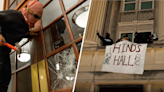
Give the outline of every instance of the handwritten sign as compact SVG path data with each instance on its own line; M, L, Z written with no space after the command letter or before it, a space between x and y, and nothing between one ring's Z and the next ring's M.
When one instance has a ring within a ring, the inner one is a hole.
M124 40L120 42L109 46L106 46L106 49L101 71L115 72L120 73L137 74L143 74L144 68L145 56L147 48L147 44L138 44L130 42L126 40Z

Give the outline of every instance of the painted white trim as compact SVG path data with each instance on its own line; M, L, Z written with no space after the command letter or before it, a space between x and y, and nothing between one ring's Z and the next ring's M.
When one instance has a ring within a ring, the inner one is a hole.
M151 34L153 34L153 30L137 30L138 33L145 32L151 32Z
M139 10L141 10L141 5L143 1L144 2L148 2L152 1L152 8L150 9L154 9L154 0L143 0L145 1L139 0ZM146 9L142 9L143 10L148 10Z
M147 2L152 1L152 9L154 9L154 0L138 0L129 2L125 2L125 0L122 0L122 4L121 7L122 7L121 11L124 12L125 4L135 3L135 10L142 10L141 9L141 4L143 2ZM146 9L142 9L143 10L148 10ZM139 6L138 9L137 8L137 6Z
M143 25L150 24L154 24L154 20L146 20L144 21L137 21L137 25ZM131 24L131 26L135 25L134 22L118 22L118 27L125 26L130 26Z
M125 2L125 0L121 1L123 2L122 5L122 12L124 12L125 4L128 4L135 3L135 10L133 10L134 12L137 8L137 0L129 2Z
M3 11L4 5L4 0L0 0L0 11Z

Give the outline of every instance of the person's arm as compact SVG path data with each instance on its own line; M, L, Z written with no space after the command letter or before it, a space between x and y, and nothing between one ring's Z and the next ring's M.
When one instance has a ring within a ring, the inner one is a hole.
M28 33L26 34L26 38L29 38L30 41L34 36L36 36L41 29L41 24L40 20L36 22L33 28L30 28Z
M0 14L0 46L2 46L2 42L3 40L5 43L5 39L2 34L1 24L2 24L4 17L4 15L1 11Z
M101 37L97 31L98 38L99 37L103 42L104 40L104 38L102 36Z

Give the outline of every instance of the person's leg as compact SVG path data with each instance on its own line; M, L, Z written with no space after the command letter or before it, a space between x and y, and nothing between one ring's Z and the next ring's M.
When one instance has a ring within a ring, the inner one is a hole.
M0 45L0 92L5 92L4 85L3 81L4 81L3 77L3 73L4 69L3 70L5 63L4 65L5 62L3 49Z
M2 65L0 65L1 69L0 67L0 72L2 75L0 77L0 92L7 92L8 87L11 77L11 67L9 55L10 49L9 49L5 47L0 47L0 52L3 52L1 53L0 54L1 54L0 57L0 64L2 59ZM1 57L2 56L4 57Z

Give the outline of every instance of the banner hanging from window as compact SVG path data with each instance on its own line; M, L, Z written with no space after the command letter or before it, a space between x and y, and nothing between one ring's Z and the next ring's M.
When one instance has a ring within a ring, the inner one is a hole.
M120 73L137 74L143 74L144 68L145 56L147 48L147 44L139 44L130 42L126 40L124 40L122 41L117 43L109 46L106 46L106 49L101 71L105 71L112 72Z

